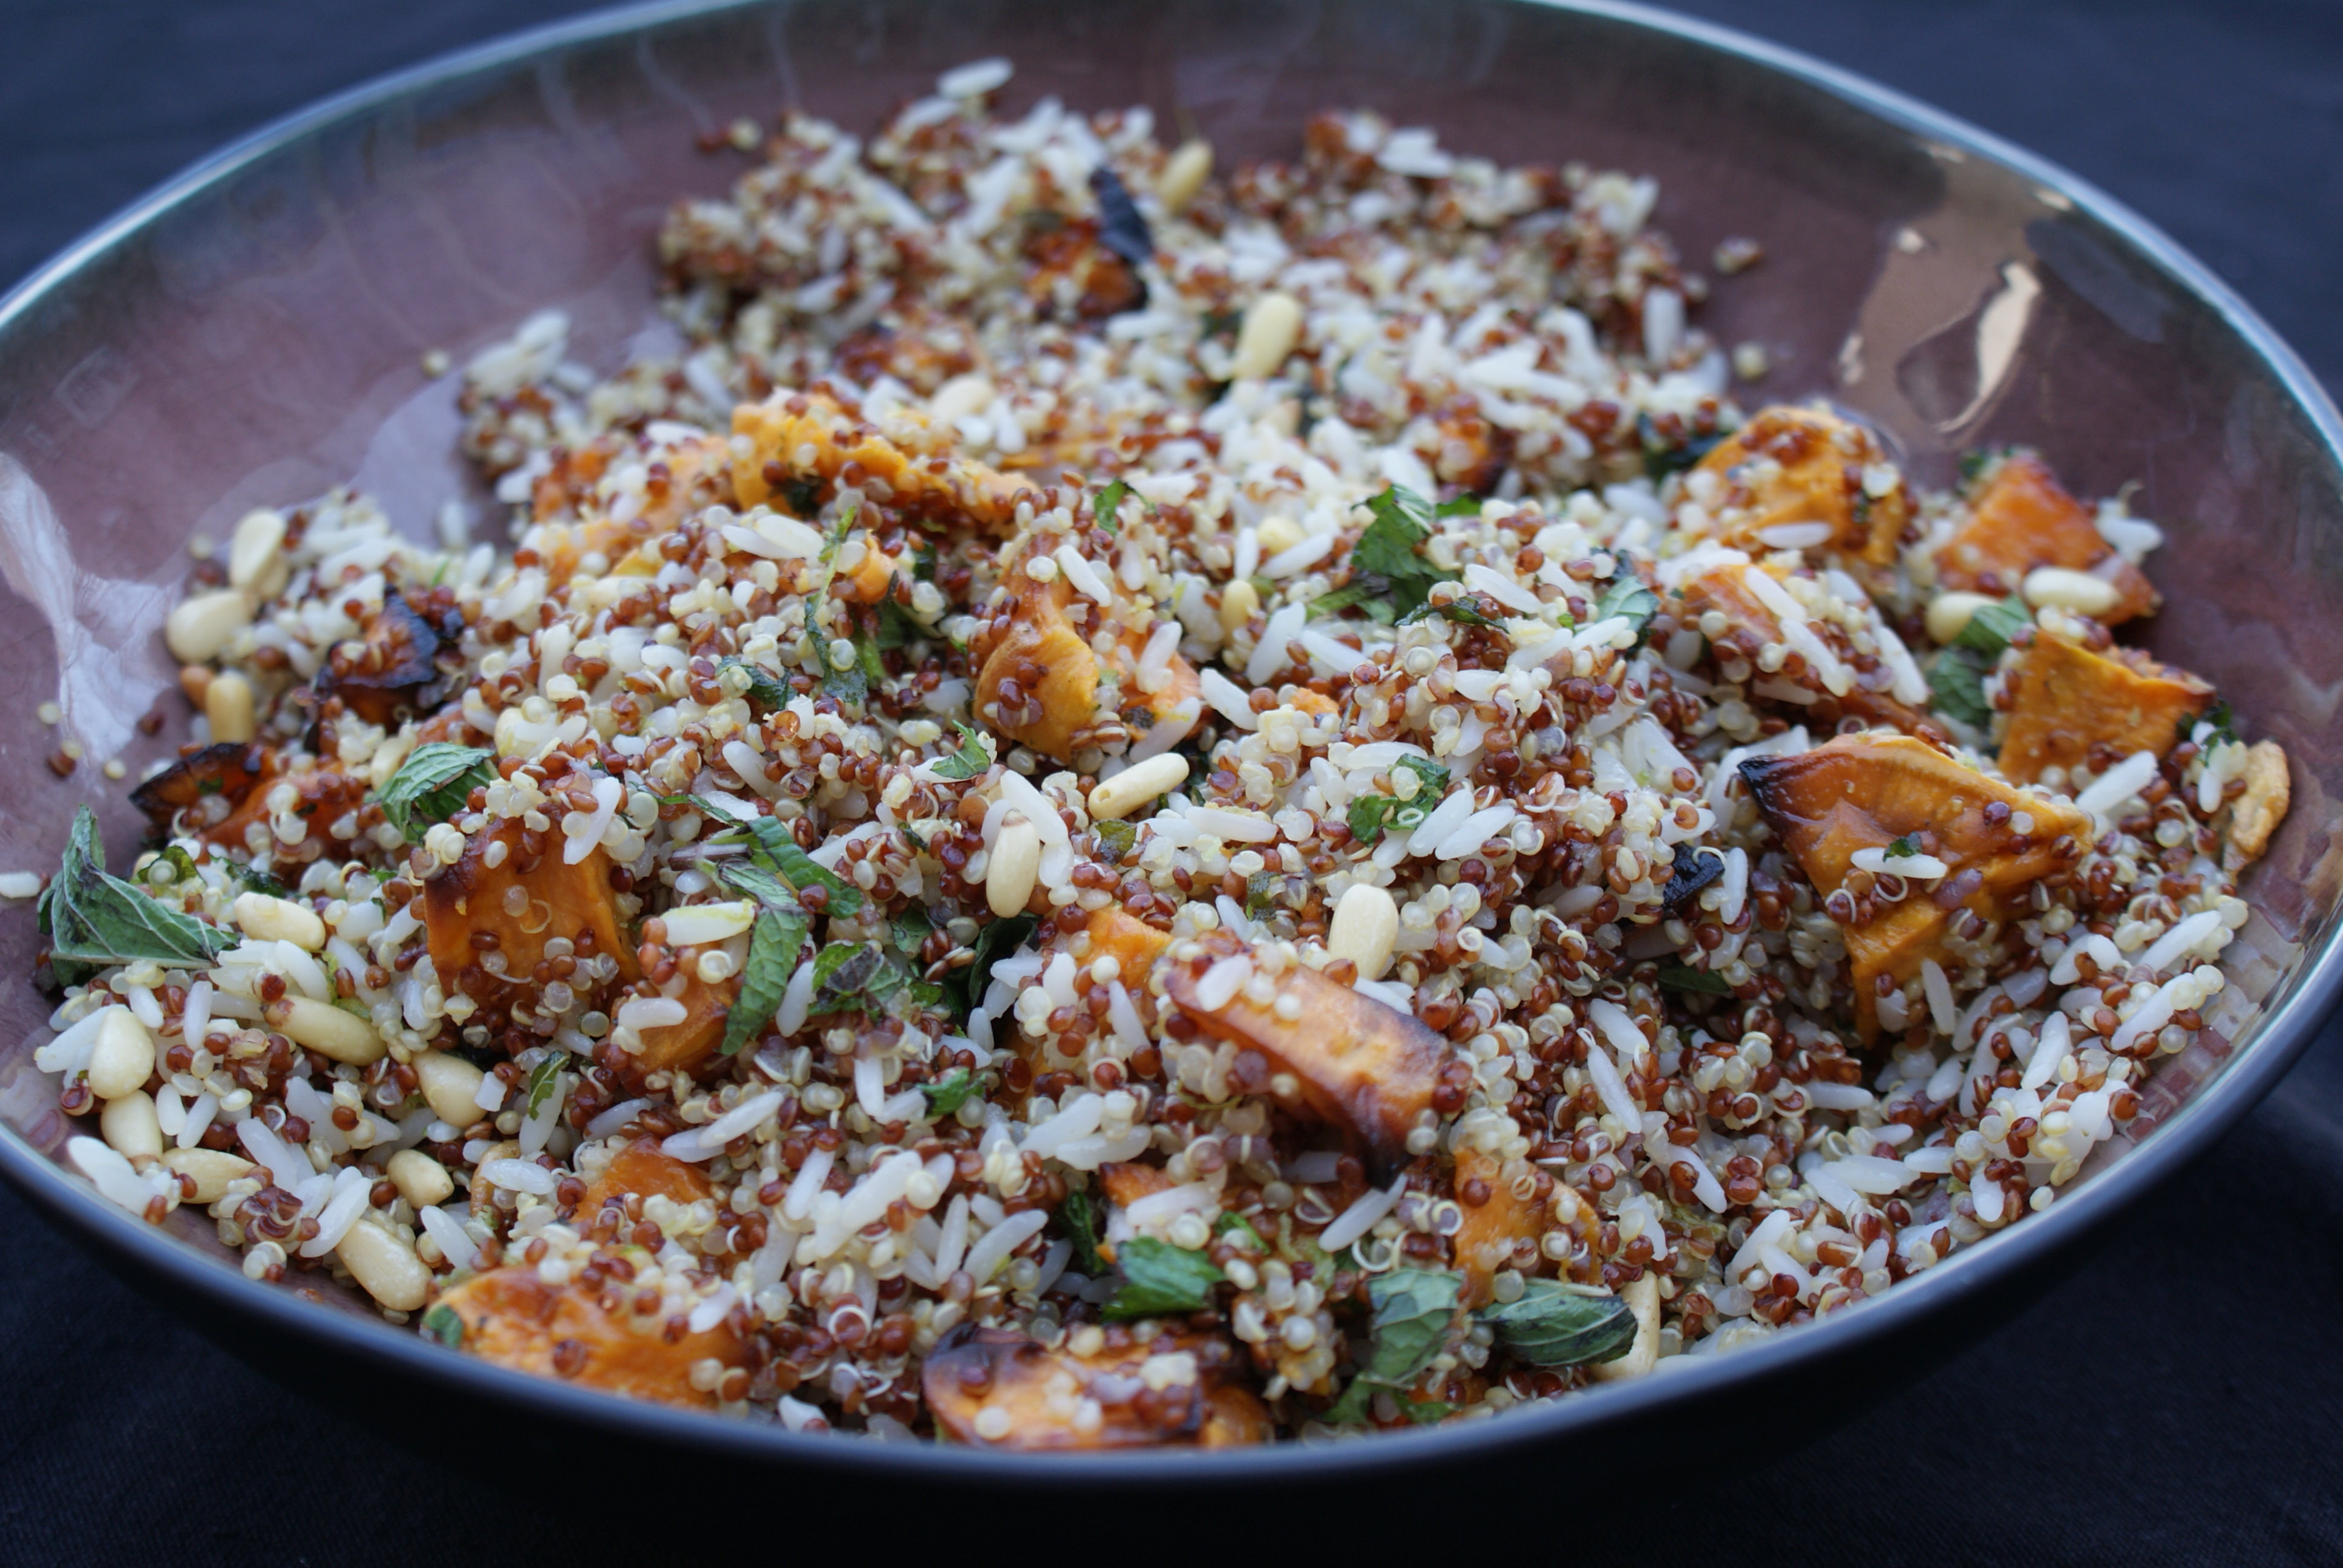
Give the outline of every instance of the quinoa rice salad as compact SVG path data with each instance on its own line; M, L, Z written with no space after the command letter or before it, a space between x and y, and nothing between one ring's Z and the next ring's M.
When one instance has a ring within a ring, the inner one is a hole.
M1608 1381L1662 1375L1870 1298L2039 1210L2138 1116L2159 1061L2223 1030L2223 950L2249 915L2237 885L2288 810L2288 759L2203 680L2116 640L2158 607L2152 521L2064 488L2045 453L1978 450L1946 491L1916 487L1883 438L1830 406L1765 399L1763 349L1713 342L1697 322L1710 284L1651 226L1652 181L1581 166L1501 167L1363 110L1319 115L1291 157L1229 169L1140 109L998 111L1007 61L958 68L868 136L795 114L708 143L752 164L723 197L679 201L656 237L679 353L591 372L548 311L447 375L496 521L451 502L427 546L351 489L252 512L197 565L164 631L193 716L181 754L136 784L148 846L116 875L86 808L57 869L0 881L36 904L68 1164L149 1221L198 1207L255 1280L339 1280L449 1353L750 1422L1030 1451L1249 1444L1484 1418ZM1730 241L1704 269L1765 287L1761 246Z

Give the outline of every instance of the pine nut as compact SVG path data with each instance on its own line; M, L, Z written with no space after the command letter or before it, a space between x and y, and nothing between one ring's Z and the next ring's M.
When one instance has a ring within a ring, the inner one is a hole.
M423 1305L428 1295L431 1275L413 1249L385 1226L361 1216L337 1245L337 1253L359 1284L384 1308L408 1312Z
M1209 176L1213 165L1213 149L1207 140L1192 138L1182 143L1168 156L1157 186L1157 197L1167 216L1180 213L1195 197Z
M168 1170L194 1179L196 1189L193 1201L206 1205L219 1201L230 1183L256 1169L251 1161L231 1153L199 1148L170 1149L162 1154L162 1161Z
M331 1059L354 1065L367 1065L386 1055L387 1046L371 1022L331 1004L306 997L287 997L264 1010L270 1027L279 1030L298 1044Z
M1259 593L1249 580L1239 579L1230 582L1223 589L1219 613L1219 620L1224 631L1231 634L1244 626L1260 607Z
M1274 373L1284 362L1299 341L1303 317L1302 306L1292 296L1273 291L1258 297L1246 312L1240 332L1230 372L1232 380L1262 379Z
M239 894L232 905L232 916L245 935L262 940L288 940L307 951L322 950L327 935L322 919L307 907L267 895L249 891Z
M488 1113L475 1100L486 1074L468 1060L439 1050L427 1050L416 1055L412 1063L417 1072L419 1087L429 1107L441 1121L459 1130L470 1128Z
M952 377L940 387L930 401L930 417L940 423L952 424L960 418L980 411L991 404L998 393L994 384L981 374L970 373Z
M417 1150L407 1149L392 1155L385 1171L402 1196L417 1208L435 1207L446 1201L455 1190L452 1177L439 1162Z
M195 595L176 605L166 618L165 631L166 644L174 657L184 663L205 664L214 659L251 620L251 605L242 592L229 588Z
M1392 963L1398 926L1397 908L1392 895L1383 888L1356 882L1341 897L1332 918L1326 940L1327 951L1335 958L1347 958L1356 965L1361 979L1380 980Z
M1997 601L1985 595L1963 591L1948 591L1938 595L1929 602L1925 614L1926 628L1930 638L1939 645L1949 645L1956 639L1978 610Z
M2120 596L2114 584L2087 573L2055 567L2043 567L2027 573L2022 593L2029 605L2052 606L2078 615L2101 616L2117 603Z
M127 1007L106 1008L85 1070L90 1092L107 1101L141 1091L153 1074L156 1056L154 1036Z
M141 1089L106 1102L100 1116L100 1128L105 1141L139 1167L161 1156L162 1140L155 1101Z
M1302 542L1307 536L1299 523L1287 517L1274 516L1263 520L1256 528L1256 538L1264 558L1275 556Z
M287 520L281 512L261 508L246 514L238 523L232 538L229 558L229 586L256 599L271 598L283 585L285 576L282 547L287 532Z
M1038 829L1031 823L1020 817L1003 825L989 861L985 880L988 906L995 915L1006 919L1022 911L1031 896L1037 879L1040 846Z
M1185 783L1190 769L1186 759L1175 754L1164 753L1143 760L1094 787L1088 799L1088 809L1094 820L1121 819L1138 808Z
M1625 1354L1609 1362L1598 1363L1590 1370L1597 1381L1631 1380L1649 1373L1656 1362L1659 1312L1657 1275L1648 1271L1621 1290L1620 1295L1635 1317L1637 1326L1634 1341Z
M219 674L206 685L204 704L214 742L250 742L256 734L256 701L251 685L244 675L231 671Z

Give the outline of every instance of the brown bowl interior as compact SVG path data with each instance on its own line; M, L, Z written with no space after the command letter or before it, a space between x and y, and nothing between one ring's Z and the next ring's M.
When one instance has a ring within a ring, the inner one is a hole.
M2329 941L2336 913L2338 809L2324 783L2343 759L2343 500L2323 401L2275 375L2254 328L2157 262L2155 244L2086 211L2041 172L2015 169L1756 64L1619 18L1519 4L1172 3L809 3L680 15L487 59L370 97L255 150L82 247L69 271L37 278L0 321L0 618L8 627L0 767L18 781L0 823L0 869L53 869L75 807L95 805L121 859L139 828L98 761L120 755L133 776L183 737L186 717L158 633L198 535L219 540L247 507L296 502L353 478L420 538L442 499L463 495L494 516L455 457L455 379L422 374L425 349L466 355L548 304L570 311L578 357L608 370L655 321L650 236L678 196L721 192L746 160L695 151L694 135L789 106L864 132L949 66L996 53L1019 62L1008 109L1052 93L1081 108L1148 103L1166 128L1190 114L1230 162L1292 153L1310 112L1353 104L1438 128L1449 147L1504 159L1622 166L1661 180L1658 219L1697 270L1728 235L1761 241L1764 264L1715 285L1699 320L1724 343L1763 342L1777 367L1745 400L1826 395L1891 432L1924 480L1944 482L1960 449L2004 441L2038 447L2082 494L2137 484L2135 508L2168 531L2152 572L2171 601L2145 640L2219 684L2251 735L2281 740L2293 760L2294 813L2248 886L2258 910L2213 1040L2165 1071L2143 1137L2253 1041ZM30 1058L48 1007L27 982L0 986L0 1121L52 1156L71 1131ZM37 945L29 909L0 911L0 974L28 974ZM88 754L68 779L45 765L68 735ZM173 1228L216 1251L201 1214L181 1213ZM62 732L34 716L52 699L67 712ZM168 722L146 739L134 721L158 708Z

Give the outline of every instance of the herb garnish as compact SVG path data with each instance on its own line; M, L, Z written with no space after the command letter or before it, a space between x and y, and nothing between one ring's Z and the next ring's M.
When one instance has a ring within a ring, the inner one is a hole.
M431 1307L423 1316L422 1325L426 1333L451 1350L460 1349L465 1336L462 1320L455 1309L444 1302Z
M1889 858L1902 858L1918 856L1921 852L1916 834L1908 833L1893 839L1885 848L1885 855Z
M438 741L417 747L379 790L377 797L387 819L410 842L418 841L421 829L447 820L464 809L471 789L494 783L498 776L493 752Z
M940 1121L950 1118L977 1091L978 1081L974 1074L967 1069L955 1069L940 1081L920 1086L928 1101L931 1118Z
M525 1116L532 1120L538 1114L546 1101L557 1088L562 1060L558 1053L549 1053L531 1069L525 1088Z
M1477 1314L1514 1356L1532 1364L1548 1367L1577 1366L1616 1360L1629 1352L1638 1329L1634 1314L1625 1302L1614 1295L1592 1295L1550 1280L1535 1279L1525 1282L1523 1295L1513 1302L1483 1307Z
M955 720L954 724L960 735L960 745L956 752L935 760L931 765L931 770L938 779L961 780L980 776L992 765L992 756L984 744L981 733L966 723Z
M1953 645L1995 658L2010 647L2016 633L2033 620L2020 601L2013 599L1981 605L1953 639Z
M1657 983L1675 990L1717 995L1732 995L1732 988L1723 978L1712 971L1695 969L1684 963L1662 965L1656 975Z
M1037 930L1037 918L1026 913L984 924L973 943L971 961L965 967L951 973L947 981L948 995L957 1016L965 1020L981 1001L992 966L1000 958L1014 954Z
M777 1014L809 936L809 921L802 913L783 913L769 905L758 914L743 965L740 986L728 1013L721 1054L730 1057L759 1035Z
M59 870L35 904L38 928L50 940L50 966L60 983L74 984L102 968L146 960L175 968L200 968L236 943L237 936L193 918L127 881L107 874L95 814L85 805L76 813Z
M1098 1252L1102 1231L1096 1201L1086 1189L1071 1190L1056 1212L1057 1227L1074 1248L1070 1266L1087 1277L1095 1278L1104 1273L1107 1266Z
M1404 757L1394 765L1395 769L1405 769L1422 781L1415 794L1404 800L1395 796L1365 794L1353 799L1348 809L1347 822L1354 839L1364 846L1377 842L1387 829L1413 829L1429 815L1447 792L1451 773L1445 766L1415 757Z
M1211 1304L1211 1289L1226 1277L1204 1252L1182 1248L1156 1239L1141 1237L1119 1244L1115 1259L1125 1282L1102 1309L1102 1316L1114 1322L1200 1311Z
M1660 608L1658 598L1623 562L1611 586L1600 595L1591 615L1590 624L1622 616L1629 620L1638 646L1645 638L1650 622Z
M775 709L786 707L793 694L785 680L744 657L734 655L719 659L717 668L719 678L729 668L743 671L748 682L747 695L752 702Z
M1434 566L1417 552L1429 537L1438 512L1423 496L1393 483L1382 493L1363 503L1373 517L1350 554L1351 578L1345 585L1312 601L1312 615L1328 615L1356 607L1380 624L1389 624L1425 606L1431 588L1436 583L1457 580L1459 574Z
M1460 1310L1463 1281L1458 1274L1437 1271L1398 1269L1371 1277L1367 1287L1373 1309L1369 1355L1324 1419L1338 1425L1365 1421L1373 1394L1386 1391L1397 1395L1410 1386L1440 1349Z

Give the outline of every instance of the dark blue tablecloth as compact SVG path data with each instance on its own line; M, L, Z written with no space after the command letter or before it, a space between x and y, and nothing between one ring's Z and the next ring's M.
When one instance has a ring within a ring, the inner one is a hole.
M2188 1563L2343 1561L2343 1042L2331 1027L2285 1083L2208 1158L2112 1234L2091 1261L1989 1342L1815 1444L1777 1456L1763 1412L1684 1436L1687 1458L1669 1488L1588 1509L1527 1500L1547 1561ZM0 1191L0 1562L351 1563L609 1559L613 1523L645 1513L597 1479L590 1453L568 1475L504 1476L460 1433L443 1464L413 1456L264 1381L114 1281ZM1699 0L1686 7L1884 80L2063 163L2144 212L2226 276L2335 387L2343 374L2343 6L2274 0ZM369 75L578 8L549 0L14 0L0 8L0 283L11 282L118 206L231 136ZM1355 1555L1334 1521L1288 1516L1271 1553ZM1510 1499L1454 1499L1452 1550L1463 1553ZM1135 1549L1172 1520L1134 1518L1130 1539L1041 1544L1044 1557ZM1216 1557L1225 1549L1203 1518L1164 1539ZM659 1500L648 1513L673 1523L704 1516L690 1501ZM1048 1522L1000 1518L1032 1553ZM792 1514L811 1501L775 1487L760 1506ZM782 1562L806 1547L769 1541L759 1555Z

